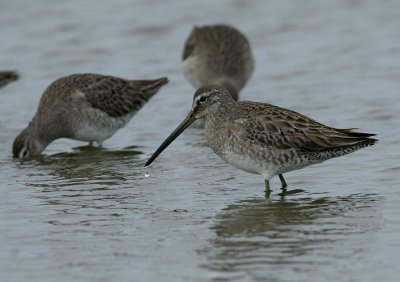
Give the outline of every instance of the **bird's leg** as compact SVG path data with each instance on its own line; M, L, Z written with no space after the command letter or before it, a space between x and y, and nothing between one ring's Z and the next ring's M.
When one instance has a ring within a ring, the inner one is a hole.
M288 185L287 184L283 176L283 174L279 174L279 178L281 182L282 185L281 190L285 191Z
M269 180L265 179L265 197L268 198L269 198L271 191L270 187Z

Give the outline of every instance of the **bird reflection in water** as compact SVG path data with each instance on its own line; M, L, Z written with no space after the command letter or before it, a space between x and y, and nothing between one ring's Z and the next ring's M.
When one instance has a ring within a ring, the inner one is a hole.
M65 186L83 186L86 191L90 190L90 186L98 187L102 186L117 185L121 184L131 177L135 177L135 171L134 167L141 167L139 155L143 153L135 146L128 147L122 150L109 150L102 148L90 146L75 147L73 152L58 153L46 156L39 156L30 161L21 163L20 167L34 168L39 171L38 178L34 177L25 185L31 186L44 187L47 189L58 189Z
M244 200L228 206L216 217L217 222L210 228L216 233L216 238L210 241L210 246L199 252L206 256L208 262L203 266L218 272L222 275L236 275L253 273L255 279L257 272L265 274L266 269L279 272L283 267L288 271L288 267L295 272L300 269L307 271L315 265L330 263L331 259L338 256L350 256L358 252L363 252L358 247L362 248L363 244L359 242L362 233L365 239L365 232L374 232L380 228L377 212L377 207L382 200L379 196L371 194L363 195L357 194L344 197L328 197L316 199L309 197L304 197L291 200L272 200L257 198Z

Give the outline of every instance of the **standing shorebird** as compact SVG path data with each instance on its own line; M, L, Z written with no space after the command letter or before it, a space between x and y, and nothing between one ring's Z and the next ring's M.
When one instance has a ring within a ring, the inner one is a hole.
M16 72L12 71L0 71L0 87L2 87L9 83L9 82L17 80L19 77L19 76Z
M308 117L293 111L268 104L247 101L239 102L235 101L224 87L210 85L199 88L194 95L192 108L190 113L176 129L160 146L144 166L149 166L166 147L174 140L191 124L197 119L205 118L205 135L208 144L216 154L229 163L245 171L263 176L265 180L265 193L269 197L270 189L269 179L278 174L282 185L283 194L287 186L283 173L299 169L356 151L361 148L373 145L378 139L369 138L375 134L355 132L350 129L338 129L326 126Z
M194 27L185 44L182 57L182 65L183 73L192 84L197 88L209 84L215 84L223 86L228 89L234 99L238 101L238 92L243 88L250 77L254 69L254 61L249 42L243 34L233 27L226 25L209 25L211 26Z
M104 140L110 137L119 129L125 126L139 109L169 80L165 77L153 80L128 80L116 77L96 74L73 74L54 81L45 91L42 96L36 113L29 125L15 138L13 146L13 157L18 158L25 158L39 154L54 140L60 138L68 138L83 141L95 142L101 145Z

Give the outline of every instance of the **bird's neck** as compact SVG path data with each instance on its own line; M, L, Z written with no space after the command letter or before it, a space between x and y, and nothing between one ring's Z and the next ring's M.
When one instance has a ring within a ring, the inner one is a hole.
M222 101L217 105L214 106L206 117L205 119L206 121L206 126L208 125L207 124L216 128L220 125L231 119L233 114L235 110L236 104L237 102L232 99Z
M40 124L35 121L35 119L32 120L32 121L26 129L26 130L29 135L31 140L34 140L38 147L43 148L43 150L53 141L58 138L59 138L57 135L58 129L52 129L47 127L45 123Z
M238 89L234 81L228 78L223 77L225 78L220 78L214 81L213 84L221 85L222 86L226 88L229 92L234 100L237 101L239 96Z

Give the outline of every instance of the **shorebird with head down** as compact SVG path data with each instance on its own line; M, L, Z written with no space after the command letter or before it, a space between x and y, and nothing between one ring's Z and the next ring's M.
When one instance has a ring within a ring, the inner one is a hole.
M52 142L59 138L68 138L82 141L95 142L101 146L103 141L109 138L118 130L126 125L134 115L161 87L167 83L168 79L164 77L152 80L129 80L111 76L95 74L73 74L54 81L43 93L36 113L29 125L16 137L13 146L13 158L27 158L38 155Z
M208 25L200 27L195 26L186 41L184 46L182 58L182 66L183 72L187 79L197 88L209 84L214 84L223 86L228 89L234 99L238 100L239 92L245 85L253 73L254 67L254 60L249 43L245 36L238 30L232 26L219 24L220 25Z

